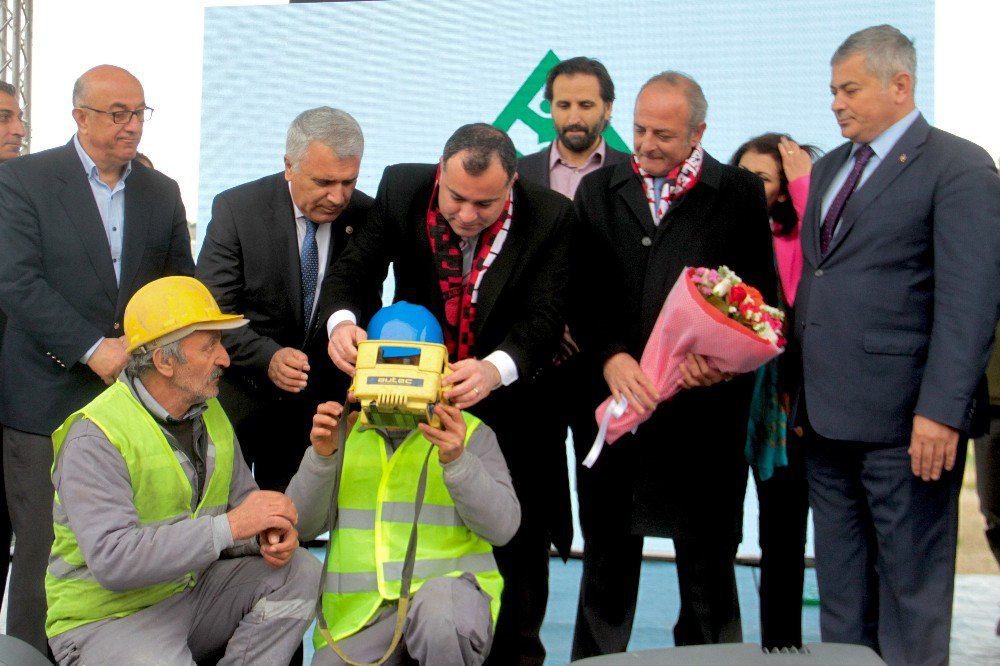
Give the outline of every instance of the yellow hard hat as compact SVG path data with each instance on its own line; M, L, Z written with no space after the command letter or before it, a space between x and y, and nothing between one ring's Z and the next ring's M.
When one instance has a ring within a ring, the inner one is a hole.
M217 330L238 328L250 322L239 314L223 314L209 290L198 280L184 276L169 276L152 281L137 291L129 301L124 314L124 329L128 344L127 351L130 354L137 350L143 352L174 342L197 330Z

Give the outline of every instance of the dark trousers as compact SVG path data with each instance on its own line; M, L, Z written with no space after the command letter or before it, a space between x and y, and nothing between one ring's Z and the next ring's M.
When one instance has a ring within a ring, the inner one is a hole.
M789 429L787 440L788 465L775 469L773 475L765 481L761 480L756 468L752 468L759 502L759 544L761 549L760 572L760 613L762 644L765 648L801 647L802 598L805 562L804 555L807 531L808 505L808 490L802 441Z
M5 485L3 475L3 457L2 453L3 447L2 428L0 428L0 590L5 590L10 562L10 552L12 529L7 503Z
M572 651L572 660L627 650L635 614L641 566L643 537L632 534L631 525L633 453L628 447L612 446L605 448L592 470L577 466L577 483L581 524L585 540L582 576ZM675 646L743 641L734 566L736 539L724 538L690 538L674 540L681 607L674 629ZM578 442L577 447L578 460L586 451L590 442Z
M1000 408L993 406L994 413L991 420L989 433L975 439L976 486L980 502L980 509L986 521L986 538L996 561L1000 564Z
M45 630L46 602L44 580L53 538L52 508L54 492L50 475L53 459L52 438L4 427L3 465L8 508L16 542L10 575L10 587L8 599L7 633L23 640L43 654L47 653L48 645Z
M547 529L530 517L524 521L511 541L503 547L495 547L493 552L500 572L504 579L500 613L497 622L492 646L486 663L497 666L543 664L545 657L545 650L540 638L540 630L545 616L548 594L549 572L549 548L550 540Z
M812 431L806 419L806 468L815 528L816 569L821 601L820 629L823 641L865 645L877 650L888 664L948 664L955 570L959 495L965 460L965 439L961 438L955 469L933 482L925 482L912 474L907 446L889 446L827 439Z
M251 413L241 420L235 429L246 463L252 468L255 479L260 489L283 492L299 467L305 450L310 446L309 435L314 410L301 401L276 401Z

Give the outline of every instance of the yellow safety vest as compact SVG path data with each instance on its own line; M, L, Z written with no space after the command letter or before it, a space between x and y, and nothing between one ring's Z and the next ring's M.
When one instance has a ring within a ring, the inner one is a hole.
M118 381L79 411L71 415L53 435L54 460L58 461L60 450L72 425L80 419L86 419L98 426L124 458L131 481L135 506L141 526L164 525L199 516L224 514L228 505L234 453L233 428L217 400L210 399L203 417L214 451L215 465L202 499L192 514L192 488L174 452L156 421L136 399L125 384ZM48 604L46 634L51 637L85 624L112 617L125 617L195 585L195 572L190 572L173 581L117 592L103 588L88 567L56 493L53 513L54 539L45 580L46 595Z
M428 579L471 573L475 575L481 588L491 596L491 612L494 625L498 616L503 582L488 542L480 538L463 523L445 486L437 448L415 429L388 459L384 441L376 431L355 429L347 440L338 497L338 518L330 539L326 586L322 596L323 614L333 639L338 641L357 632L368 624L386 600L398 600L406 550L413 524L418 479L430 446L431 450L424 501L419 514L417 548L410 590L413 595ZM464 445L481 421L463 411L467 429ZM318 630L313 634L316 651L327 644Z

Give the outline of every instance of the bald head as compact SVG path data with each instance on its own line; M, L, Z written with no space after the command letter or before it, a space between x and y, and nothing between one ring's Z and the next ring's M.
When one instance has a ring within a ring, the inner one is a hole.
M137 78L122 68L110 65L100 65L85 72L76 82L73 93L73 116L78 126L77 136L84 150L96 164L104 181L110 185L117 181L128 162L135 158L143 128L142 114L131 114L125 123L115 123L112 113L118 111L138 112L146 108L143 88Z
M137 87L141 95L142 87L138 79L125 69L111 65L99 65L87 71L78 78L74 84L72 101L74 107L87 106L93 105L89 100L94 93L98 94L109 87L113 88L132 86Z

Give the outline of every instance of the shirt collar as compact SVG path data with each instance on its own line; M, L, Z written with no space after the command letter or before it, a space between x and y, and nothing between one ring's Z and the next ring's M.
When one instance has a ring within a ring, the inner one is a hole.
M99 173L96 164L83 148L78 138L78 134L74 134L73 139L74 146L81 161L85 171L90 179L100 181ZM132 165L130 160L127 164L119 182L123 183L132 171Z
M292 184L290 180L287 183L291 200L292 200L293 208L294 219L298 220L301 219L307 219L303 212L299 208L296 204L293 197L292 192Z
M174 418L149 392L138 377L132 378L123 373L122 377L135 396L143 405L151 415L159 421L166 423L177 423L187 420L192 420L201 415L207 408L207 403L202 402L193 406L179 419Z
M915 108L909 113L888 128L881 134L869 143L875 156L881 160L885 158L902 136L909 128L920 114L919 110ZM860 148L860 144L854 144L851 153L851 157Z
M595 160L599 167L603 165L606 148L606 142L602 137L597 147L591 154L588 159L580 168ZM550 147L549 162L550 171L562 159L557 146L558 138L552 142Z

